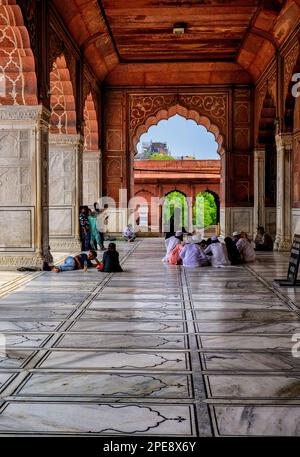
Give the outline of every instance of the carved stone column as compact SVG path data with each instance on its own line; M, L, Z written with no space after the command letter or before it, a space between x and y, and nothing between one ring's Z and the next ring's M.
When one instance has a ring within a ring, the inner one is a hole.
M276 230L275 249L282 251L289 251L291 247L291 198L292 200L291 191L292 191L291 184L291 174L292 152L292 134L280 134L276 136L277 162L277 192L276 215Z
M84 151L83 154L83 205L93 206L94 202L98 201L102 194L101 183L101 169L102 165L101 162L101 151Z
M253 224L253 233L256 233L256 229L258 225L265 227L265 172L265 148L257 148L254 152L254 201Z
M79 208L82 203L82 157L83 143L80 135L49 134L49 220L50 246L52 251L68 252L81 250L80 236L79 215Z
M21 266L33 266L41 268L44 260L48 259L48 248L49 244L48 237L48 133L50 113L42 106L0 106L0 210L1 214L0 221L0 269L14 269Z

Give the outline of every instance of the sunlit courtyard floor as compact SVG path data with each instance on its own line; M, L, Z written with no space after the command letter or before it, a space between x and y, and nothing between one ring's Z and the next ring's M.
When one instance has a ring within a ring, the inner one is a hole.
M275 253L261 254L255 264L248 267L205 268L186 271L181 267L168 266L160 262L164 252L164 240L146 239L132 244L118 243L125 272L116 274L104 274L93 270L58 274L38 273L4 294L0 301L0 333L6 340L6 354L0 354L0 435L32 434L37 435L119 435L197 436L300 435L300 358L292 356L292 335L300 332L300 289L275 289L272 284L273 277L286 277L288 256ZM0 274L1 287L24 276L11 272Z

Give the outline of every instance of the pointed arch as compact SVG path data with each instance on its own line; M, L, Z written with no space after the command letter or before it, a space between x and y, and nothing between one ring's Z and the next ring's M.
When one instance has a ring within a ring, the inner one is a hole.
M50 126L50 132L57 134L77 134L76 123L76 111L74 94L69 71L66 60L63 54L54 61L51 73L50 74L50 87L51 91L50 102L51 111Z
M177 114L180 115L188 120L189 119L194 120L198 125L202 125L206 128L208 132L212 133L215 137L215 139L218 144L218 154L223 155L225 151L224 146L224 138L219 129L215 124L213 124L207 116L202 115L195 110L190 110L178 104L172 106L168 109L163 109L158 112L155 116L150 116L143 125L139 126L132 140L135 154L137 153L137 145L139 142L141 135L147 132L149 129L151 127L158 124L162 120L166 120L173 116Z
M15 0L0 0L0 105L28 105L33 106L38 104L37 95L37 80L35 70L35 63L33 53L31 49L29 35L24 23L21 8L17 5Z
M180 230L184 227L187 227L189 224L189 201L187 195L183 192L175 188L172 190L167 192L162 198L162 231L164 232L171 231L165 228L169 225L171 217L175 219L173 223L175 222L175 231Z
M204 228L211 225L215 225L219 224L220 220L220 199L218 194L208 188L205 190L197 193L195 199L193 211L194 221L194 225L197 226L201 215L203 218ZM199 214L199 200L202 196L205 200L207 194L211 195L214 200L214 204L210 205L209 209L208 214L206 214L206 208L204 205L204 215Z
M97 114L93 97L91 91L87 97L85 102L84 109L84 119L85 123L84 128L84 151L99 151L99 144L98 123Z
M267 90L264 100L259 123L258 142L258 146L264 148L265 152L265 207L276 207L277 165L276 142L275 140L276 128L275 122L276 120L276 109L274 100L272 94Z
M259 124L258 141L259 145L264 145L268 144L273 143L275 134L276 109L273 97L270 91L267 91L264 99L262 108L260 116Z

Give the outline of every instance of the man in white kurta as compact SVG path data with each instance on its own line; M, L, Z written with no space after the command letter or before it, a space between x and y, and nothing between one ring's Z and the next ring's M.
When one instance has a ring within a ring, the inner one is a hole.
M212 243L205 249L204 253L207 255L211 254L211 263L212 267L221 267L229 265L231 265L228 256L226 245L220 242L217 237L211 237Z
M236 246L244 262L248 263L250 262L254 262L256 259L256 254L254 248L251 243L251 242L246 239L241 237L241 233L239 232L234 232L233 234L233 238L236 242Z
M208 259L203 250L198 244L195 243L191 244L186 244L180 254L181 259L182 258L183 262L183 266L189 268L195 268L209 265L209 263Z

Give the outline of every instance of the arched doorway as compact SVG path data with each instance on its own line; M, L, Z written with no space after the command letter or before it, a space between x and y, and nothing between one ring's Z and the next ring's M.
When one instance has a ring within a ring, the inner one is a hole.
M185 194L179 191L175 190L165 195L163 199L162 209L161 228L161 233L172 231L181 231L183 227L188 231L189 225L189 210L187 198Z
M99 145L99 131L97 113L95 104L92 92L89 92L85 101L84 110L84 137L83 160L83 204L91 207L95 201L96 203L101 195L100 191L101 173L101 161Z
M192 227L193 223L193 204L196 194L207 189L208 185L212 187L212 192L216 195L219 203L221 176L220 145L216 140L215 134L208 130L209 124L198 124L194 119L188 119L180 114L175 114L166 119L162 119L150 126L147 131L140 136L138 145L136 145L137 154L133 163L134 189L134 196L138 195L146 187L156 198L151 200L151 213L161 213L159 227L166 225L166 208L158 209L152 208L153 204L160 205L162 196L171 195L174 191L184 195L189 203L188 220L182 221L181 225ZM218 204L218 223L220 209Z
M204 234L212 235L219 235L220 208L219 196L213 192L207 189L203 192L198 193L196 196L193 211L193 223L196 230L204 231Z
M257 225L263 225L274 239L276 232L276 205L277 183L277 160L276 141L275 137L276 131L276 109L273 97L271 93L267 90L263 104L259 123L258 142L258 146L256 152L255 165L256 169L255 174L255 187L256 203L254 213L254 231Z

